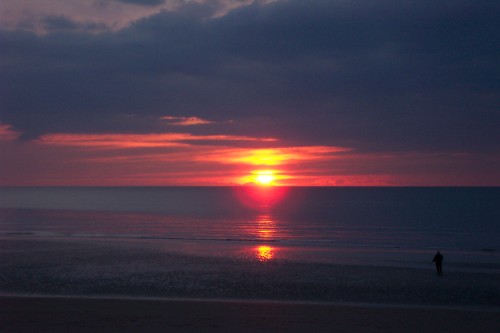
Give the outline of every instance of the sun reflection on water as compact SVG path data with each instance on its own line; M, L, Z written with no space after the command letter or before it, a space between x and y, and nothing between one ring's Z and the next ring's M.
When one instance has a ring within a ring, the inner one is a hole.
M275 233L275 224L274 222L269 215L261 215L256 219L257 227L257 237L261 239L265 239L268 240L272 239Z
M258 239L263 240L270 241L274 241L276 227L275 223L269 214L263 214L256 217L256 224L255 235ZM264 262L272 260L274 258L276 249L268 245L260 245L255 248L255 252L257 260Z
M275 186L240 186L234 188L235 194L241 204L246 207L254 211L267 214L281 202L286 195L288 188Z
M256 249L256 255L258 260L262 262L270 261L274 257L275 253L274 254L275 250L271 246L263 245L262 246L258 246Z

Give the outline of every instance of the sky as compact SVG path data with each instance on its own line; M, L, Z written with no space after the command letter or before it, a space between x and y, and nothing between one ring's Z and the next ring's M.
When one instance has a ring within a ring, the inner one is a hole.
M250 183L319 186L500 186L500 1L359 0L264 0L2 0L0 4L0 186L105 186L230 185Z

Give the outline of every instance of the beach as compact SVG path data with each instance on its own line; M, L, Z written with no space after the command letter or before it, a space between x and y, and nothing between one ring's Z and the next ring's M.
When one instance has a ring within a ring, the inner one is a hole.
M5 332L206 332L470 332L497 333L500 328L500 311L424 307L408 307L340 304L320 304L262 301L164 300L49 297L24 297L2 296L0 300L0 331Z
M428 261L427 268L362 265L355 261L351 264L312 262L237 257L201 255L175 251L180 246L188 246L184 242L172 241L152 242L148 240L94 239L39 238L33 237L0 237L0 290L5 293L77 296L113 296L179 298L230 299L341 302L438 306L500 307L500 283L497 266L491 265L458 270L444 265L444 277L436 276L432 261L432 253L420 254ZM232 250L246 252L260 249L259 244L245 244L241 250L239 245ZM213 245L203 242L191 245L205 247L208 254Z
M461 271L447 271L443 277L436 276L432 268L427 270L389 267L298 263L279 261L252 261L190 256L183 254L162 253L147 243L112 240L39 240L3 238L0 242L2 253L0 257L0 287L4 292L0 299L0 332L281 332L498 332L500 328L500 289L497 274L493 272Z
M499 239L497 197L499 191L485 190L418 189L375 190L293 189L282 206L266 212L247 210L230 201L234 189L177 189L50 188L3 190L11 202L4 201L0 214L0 332L142 332L146 331L255 332L500 332L500 255L496 247ZM437 275L432 261L437 243L444 256L442 277ZM437 199L454 195L458 192L464 197L462 201L438 209ZM484 197L479 205L469 203L479 195ZM186 197L193 197L194 209L185 203Z

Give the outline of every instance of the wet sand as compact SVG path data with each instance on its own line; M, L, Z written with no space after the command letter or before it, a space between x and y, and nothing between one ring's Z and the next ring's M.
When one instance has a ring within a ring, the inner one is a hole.
M482 310L478 309L426 307L408 307L341 304L322 304L283 302L251 301L167 300L57 297L39 297L1 296L0 301L0 332L206 332L484 332L500 332L500 309Z

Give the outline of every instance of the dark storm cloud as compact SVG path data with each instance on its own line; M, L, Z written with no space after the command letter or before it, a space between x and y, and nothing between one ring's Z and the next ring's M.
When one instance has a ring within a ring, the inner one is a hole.
M219 18L209 18L216 10L215 6L191 4L176 12L165 12L139 21L121 32L93 34L79 30L72 32L71 22L60 18L49 20L57 33L40 36L24 32L1 32L1 120L24 132L24 139L48 132L144 132L165 130L165 124L157 119L161 116L195 116L213 121L233 120L233 122L190 128L190 132L275 136L296 144L320 144L343 145L366 150L409 150L496 151L499 147L500 73L498 52L500 5L492 1L407 1L403 2L381 1L350 2L322 1L307 2L298 0L243 7Z

